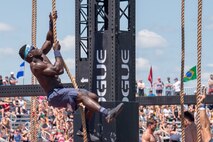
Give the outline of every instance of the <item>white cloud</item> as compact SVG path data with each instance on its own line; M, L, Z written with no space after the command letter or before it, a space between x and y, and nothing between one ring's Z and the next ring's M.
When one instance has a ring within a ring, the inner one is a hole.
M157 48L166 47L168 43L167 40L160 35L154 32L150 31L146 29L139 31L139 33L137 35L136 39L137 43L137 47L148 48Z
M66 65L68 68L68 69L71 74L71 75L75 77L75 66L76 68L75 63L75 59L71 58L64 58L64 61ZM64 83L70 83L71 81L65 69L64 72L62 75L60 75L61 82ZM55 59L56 58L52 57L51 56L50 60L54 65L55 60Z
M208 80L210 76L211 72L203 72L201 75L201 81L202 85L208 86Z
M136 61L136 69L139 70L146 70L151 67L150 66L149 60L142 58L137 58Z
M162 55L165 53L161 50L157 49L155 52L155 53L157 56Z
M11 31L13 29L10 25L3 23L0 22L0 32L3 31Z
M75 59L67 58L64 60L68 68L73 69L71 70L75 69Z
M213 30L213 24L210 24L205 27L209 30Z
M11 55L17 54L15 50L12 48L0 48L0 51L1 55L6 55L4 56Z
M213 64L207 64L208 67L213 67Z
M61 47L63 50L67 51L73 49L74 49L75 45L75 36L69 35L68 34L65 38L60 41Z
M71 58L68 58L64 59L64 60L69 70L69 72L74 78L75 76L75 60ZM70 83L71 81L69 77L67 72L65 71L67 70L64 70L64 74L60 77L63 83Z
M213 16L210 16L209 18L212 22L213 20Z
M209 72L205 72L201 74L201 76L202 80L208 80L211 73ZM207 83L207 82L206 81L206 83Z
M208 18L208 24L205 25L205 29L209 30L213 30L213 16L206 17Z

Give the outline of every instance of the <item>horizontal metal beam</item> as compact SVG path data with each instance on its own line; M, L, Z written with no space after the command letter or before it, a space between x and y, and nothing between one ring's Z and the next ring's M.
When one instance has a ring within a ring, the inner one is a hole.
M46 94L40 85L13 85L9 86L0 86L0 97L7 97L24 96L46 96ZM72 84L63 84L64 87L73 87Z
M7 97L24 96L47 96L40 85L12 85L10 86L0 86L0 97ZM145 96L147 97L136 97L136 102L137 102L141 105L180 105L180 96L163 96L149 97ZM188 95L184 97L184 103L187 104L196 104L196 99L195 95ZM213 104L213 95L207 95L205 101L204 99L204 103L209 104ZM73 87L72 84L68 83L70 84L63 84L64 87ZM80 85L79 88L85 88L85 85Z
M180 105L180 96L157 96L159 97L155 96L157 97L137 97L136 100L140 105ZM184 104L196 104L196 99L195 95L186 95L188 96L184 96ZM204 103L209 104L213 104L213 95L207 95L205 101L204 99Z

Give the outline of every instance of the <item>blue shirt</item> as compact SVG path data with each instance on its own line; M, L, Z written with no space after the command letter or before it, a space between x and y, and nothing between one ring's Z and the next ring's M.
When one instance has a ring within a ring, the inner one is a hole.
M152 93L153 94L148 94L149 98L151 96L152 97L156 95Z
M15 134L14 137L15 142L21 142L21 135L19 134Z

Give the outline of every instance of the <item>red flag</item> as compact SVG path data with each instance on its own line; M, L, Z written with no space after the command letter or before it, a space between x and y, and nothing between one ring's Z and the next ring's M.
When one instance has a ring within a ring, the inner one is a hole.
M152 84L151 85L152 88L153 76L152 71L152 67L151 65L150 70L148 77L148 81Z

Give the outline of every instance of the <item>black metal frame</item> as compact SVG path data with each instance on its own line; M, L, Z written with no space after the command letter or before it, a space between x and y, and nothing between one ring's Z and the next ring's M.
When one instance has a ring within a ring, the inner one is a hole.
M138 97L136 98L136 102L137 102L141 105L180 105L180 96L158 96L154 97ZM196 96L194 95L186 95L188 96L184 96L184 104L196 104ZM207 95L205 101L204 99L204 103L209 104L213 104L213 95Z
M46 96L46 94L43 90L40 85L14 85L12 86L0 86L0 97L7 97L24 96ZM180 103L180 96L158 96L154 97L136 97L136 102L137 102L141 105L179 105ZM196 104L196 99L195 95L188 95L184 97L184 103L187 104ZM204 99L204 103L209 104L213 104L213 95L207 95L205 101ZM73 87L72 84L63 84L64 87ZM85 86L78 86L81 88L85 88Z
M40 85L12 85L10 86L0 86L0 97L8 97L25 96L45 96L47 95L44 91ZM69 87L73 87L72 84L64 84L62 85L66 88ZM85 87L83 86L78 86L81 87Z
M88 15L88 11L89 5L87 1L89 0L76 0L76 35L79 35L76 38L76 45L79 46L75 48L77 48L76 53L77 56L75 57L82 58L87 58L87 56L85 57L81 54L88 55L88 24L88 20L89 16Z

